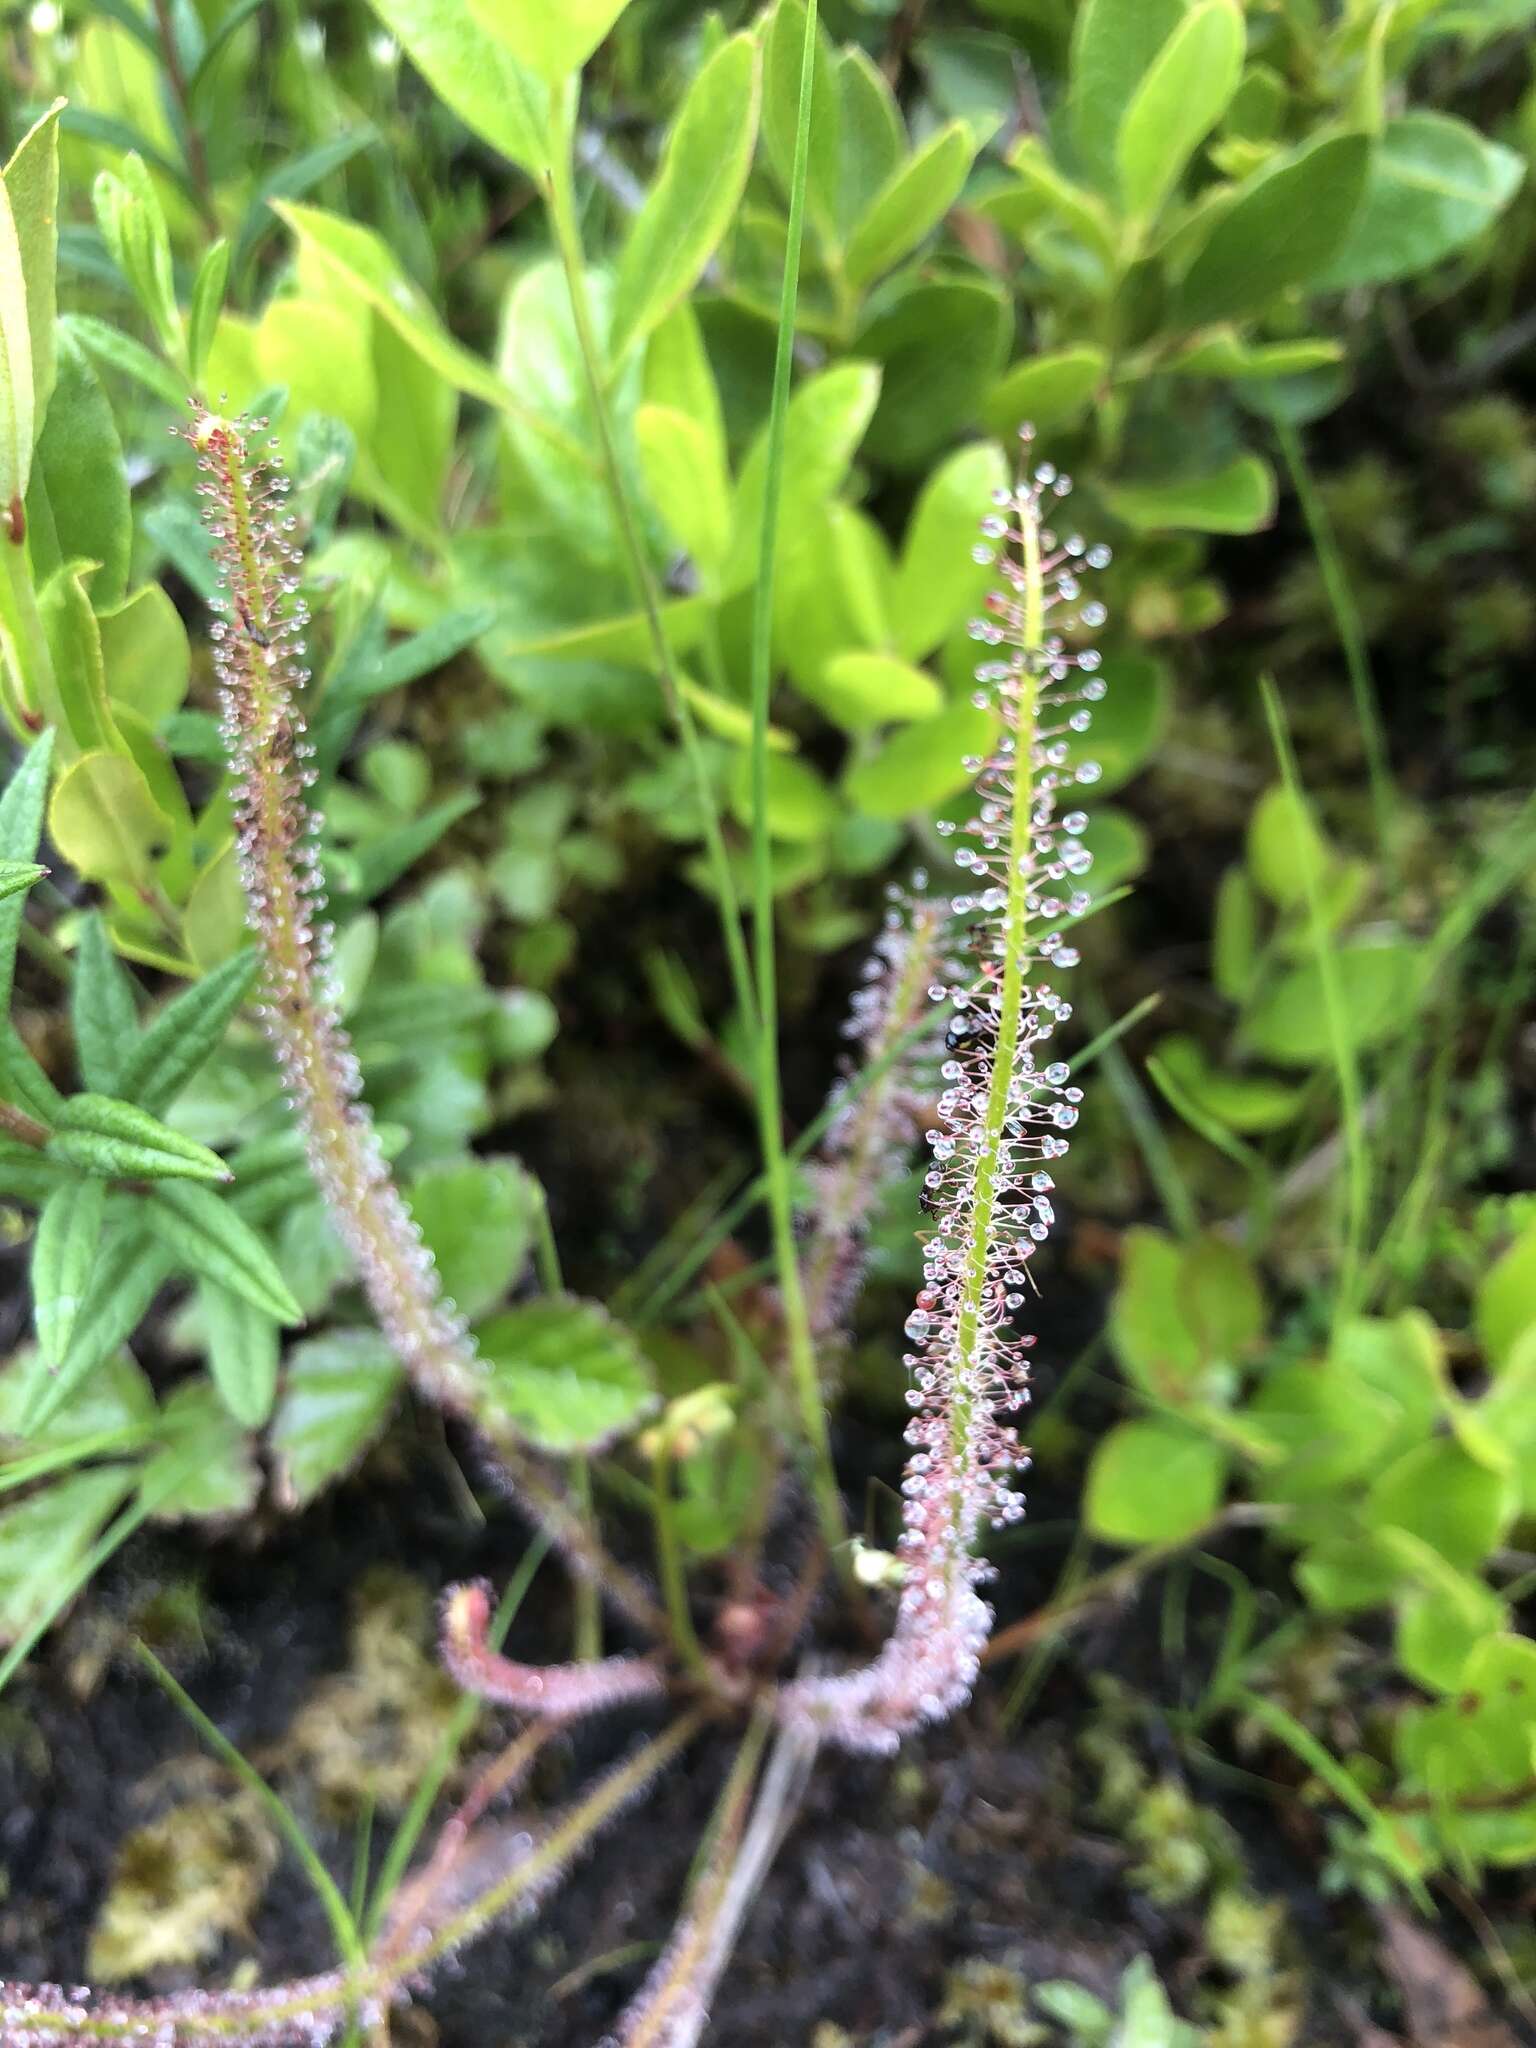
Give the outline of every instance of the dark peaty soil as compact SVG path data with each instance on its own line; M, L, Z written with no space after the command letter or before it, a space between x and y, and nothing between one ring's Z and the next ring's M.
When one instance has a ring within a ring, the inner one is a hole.
M940 2017L983 1998L988 1962L1036 1981L1067 1976L1108 1997L1129 1959L1147 1951L1186 2011L1223 1982L1205 1947L1201 1901L1160 1909L1128 1877L1137 1857L1094 1810L1096 1783L1076 1744L1099 1711L1090 1680L1102 1671L1160 1693L1155 1599L1143 1598L1074 1635L1015 1733L1000 1731L1001 1685L989 1677L973 1711L890 1766L826 1754L752 1914L718 2001L712 2038L724 2048L982 2042L1023 2037ZM361 1574L391 1564L434 1588L473 1571L504 1577L520 1555L523 1533L508 1515L477 1527L451 1484L447 1462L422 1440L390 1446L364 1473L298 1522L274 1524L258 1542L210 1544L173 1532L140 1540L97 1585L89 1608L52 1639L8 1697L0 1737L0 1974L79 1982L119 1840L146 1818L156 1784L197 1755L196 1737L158 1689L121 1655L100 1657L107 1616L141 1618L153 1589L196 1577L205 1648L178 1657L184 1682L244 1752L266 1761L315 1685L344 1665L349 1609ZM646 1803L601 1840L531 1925L495 1932L459 1957L398 2027L398 2038L457 2048L595 2048L667 1932L700 1834L730 1758L725 1737L703 1740ZM1286 1901L1285 1957L1302 1960L1303 2041L1355 2043L1366 2014L1392 2024L1399 2002L1372 1965L1377 1941L1365 1907L1318 1897L1315 1824L1283 1829L1273 1800L1190 1787L1234 1824L1251 1889ZM303 1880L285 1859L245 1932L226 1941L199 1980L223 1983L242 1960L267 1982L327 1965L326 1921ZM552 1762L537 1797L553 1803L635 1739L636 1726L618 1719L574 1738ZM546 1566L513 1641L526 1654L558 1653L568 1631L559 1572ZM1005 1612L1030 1607L1049 1590L1057 1563L1048 1538L1013 1555L998 1590ZM356 1830L332 1821L279 1765L280 1780L344 1886L352 1868ZM1153 1724L1141 1741L1151 1770L1179 1776L1184 1766ZM160 1992L199 1979L199 1972L163 1970L142 1987ZM1001 1975L999 2012L1010 2004L1012 1977Z

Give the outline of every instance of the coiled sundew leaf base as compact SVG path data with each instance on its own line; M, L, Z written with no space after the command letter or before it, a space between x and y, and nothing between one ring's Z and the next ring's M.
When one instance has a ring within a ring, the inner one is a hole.
M1110 553L1050 524L1071 483L1044 462L996 497L975 551L1001 578L971 636L999 653L976 669L976 704L996 711L1001 731L988 758L966 763L976 773L977 813L959 828L955 860L970 884L950 906L962 924L970 978L929 991L952 1005L924 1202L934 1220L925 1250L924 1283L907 1323L911 1452L904 1479L903 1586L894 1633L871 1665L843 1676L799 1680L782 1694L781 1713L850 1748L888 1750L919 1724L948 1716L970 1695L991 1623L976 1546L983 1529L1017 1520L1024 1508L1011 1476L1025 1462L1011 1418L1027 1398L1026 1354L1034 1339L1014 1332L1033 1254L1053 1223L1051 1163L1066 1151L1080 1096L1065 1063L1036 1057L1072 1009L1039 974L1077 964L1063 929L1089 908L1084 813L1061 808L1072 788L1098 779L1096 764L1071 761L1071 736L1085 730L1104 690L1098 654L1079 638L1104 623L1103 605L1080 601L1082 570L1103 566Z

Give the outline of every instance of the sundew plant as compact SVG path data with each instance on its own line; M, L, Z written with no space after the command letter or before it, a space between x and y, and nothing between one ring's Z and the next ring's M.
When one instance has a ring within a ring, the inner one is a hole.
M1106 688L1081 630L1103 624L1104 606L1081 598L1083 574L1108 563L1108 550L1056 529L1071 482L1044 462L995 495L974 550L1000 577L972 636L998 655L976 668L976 704L998 716L999 738L987 759L967 761L979 800L953 856L968 885L941 914L924 902L881 938L869 1050L895 1054L917 997L912 969L942 962L962 978L921 987L924 1003L951 1003L924 1203L932 1215L921 1291L907 1323L910 1420L898 1612L889 1643L865 1670L782 1685L730 1636L703 1647L664 1554L668 1606L652 1652L535 1669L491 1647L492 1599L482 1585L455 1588L443 1604L443 1658L465 1690L547 1725L666 1694L680 1679L714 1711L751 1714L756 1747L770 1722L807 1762L819 1742L881 1751L966 1703L990 1626L979 1540L1025 1512L1013 1479L1025 1456L1009 1419L1027 1400L1026 1337L1016 1331L1031 1259L1053 1220L1051 1163L1065 1153L1082 1096L1063 1061L1038 1057L1072 1008L1039 974L1078 963L1065 933L1090 907L1084 813L1057 806L1099 773L1089 759L1069 767L1063 735L1084 731ZM431 1258L392 1179L360 1093L360 1070L338 1014L309 786L315 778L302 710L307 620L287 484L264 426L198 410L189 432L222 578L214 634L243 888L263 967L256 1012L275 1053L311 1169L388 1342L426 1398L475 1424L485 1407L484 1377L466 1321L444 1297ZM595 1793L536 1852L529 1836L473 1826L492 1794L477 1787L376 1942L348 1971L229 1997L206 1991L144 2003L47 1986L0 1986L5 2042L134 2037L319 2042L355 2020L372 2025L439 1957L514 1907L525 1910L578 1844L638 1792L701 1718L699 1706ZM686 1926L621 2028L623 2041L696 2039L730 1944ZM655 1608L527 1462L498 1439L484 1446L514 1495L630 1618L645 1626ZM723 1913L744 1800L737 1782L702 1911ZM839 1270L855 1259L846 1212L819 1218ZM491 1770L504 1797L537 1753L524 1738ZM866 1139L856 1154L864 1172L892 1161ZM898 1115L890 1072L880 1078L882 1120ZM850 1142L833 1121L833 1153Z
M1536 1227L1531 1019L1536 754L1514 705L1536 648L1536 394L1530 382L1536 108L1527 0L926 0L327 0L44 0L0 26L0 1730L0 2045L546 2041L553 2048L874 2048L901 2041L1292 2048L1348 2025L1426 2048L1446 2010L1495 2048L1536 2002L1527 1909L1536 1849Z

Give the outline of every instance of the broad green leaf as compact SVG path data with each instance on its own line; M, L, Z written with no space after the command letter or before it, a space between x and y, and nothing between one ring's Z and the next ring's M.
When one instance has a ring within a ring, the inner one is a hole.
M720 449L705 424L675 408L647 403L637 409L635 427L641 467L651 501L668 532L683 546L708 582L719 577L730 538L731 486Z
M1229 1072L1211 1065L1197 1040L1185 1034L1173 1034L1161 1039L1148 1059L1148 1071L1161 1088L1165 1073L1171 1085L1168 1098L1179 1108L1178 1097L1187 1099L1199 1113L1237 1132L1254 1135L1283 1128L1298 1116L1307 1097L1304 1089L1267 1076Z
M847 361L821 372L800 386L790 400L785 428L784 485L780 513L781 550L812 506L837 493L874 411L880 390L880 370L867 362ZM766 429L762 430L747 458L737 488L732 543L727 572L727 588L742 588L755 578L760 541L766 460Z
M1235 0L1197 0L1172 32L1140 80L1115 132L1114 151L1121 196L1128 214L1144 223L1156 218L1196 148L1215 127L1238 85L1245 45L1243 15Z
M852 762L842 785L849 799L861 810L877 818L902 818L926 811L969 785L973 775L962 765L965 756L986 751L995 735L992 716L967 701L949 703L936 717L909 724L883 742L877 751Z
M77 1473L51 1484L0 1513L0 1641L11 1642L29 1631L51 1610L59 1587L82 1561L98 1535L132 1489L136 1475L131 1467L110 1466Z
M752 727L750 711L744 705L708 690L684 673L678 679L681 694L686 698L703 729L738 746L750 745ZM797 745L794 734L771 725L767 730L767 744L774 752L794 752Z
M1414 111L1386 123L1373 150L1361 202L1347 236L1315 283L1321 289L1385 283L1420 273L1465 247L1503 212L1526 175L1523 160L1515 151L1490 141L1465 122L1440 112Z
M542 76L462 0L445 5L442 0L371 0L374 10L437 94L474 133L528 172L538 175L550 161L550 91Z
M1225 871L1218 886L1212 945L1212 980L1218 991L1230 1001L1242 1002L1252 991L1259 966L1257 900L1244 868L1234 865Z
M38 609L47 635L57 700L48 707L50 716L58 723L68 744L82 753L106 752L128 757L127 743L114 718L107 694L99 628L87 586L86 566L70 563L53 574L38 596Z
M1215 1232L1205 1232L1182 1249L1176 1292L1179 1313L1205 1360L1228 1364L1239 1361L1262 1333L1265 1323L1265 1300L1252 1261L1243 1250Z
M629 231L618 264L609 335L610 356L617 361L688 293L716 250L736 210L750 169L756 134L760 73L758 49L752 36L738 35L725 42L694 78L667 139L656 178Z
M777 0L767 26L764 61L762 131L767 156L785 192L789 189L795 146L807 11L804 0ZM834 238L839 209L840 147L840 112L837 76L825 26L818 24L813 60L806 195L806 212L815 230L828 239Z
M114 1224L110 1221L74 1323L68 1348L56 1374L40 1376L31 1387L29 1400L17 1420L21 1435L35 1435L76 1396L76 1391L137 1327L169 1271L169 1263L135 1224Z
M1395 1649L1398 1666L1425 1688L1448 1693L1458 1691L1467 1659L1479 1642L1508 1624L1508 1606L1481 1579L1447 1566L1437 1553L1423 1546L1426 1560L1433 1560L1430 1574L1398 1596Z
M163 1522L190 1517L223 1517L244 1514L254 1505L262 1481L251 1441L210 1384L196 1381L176 1387L164 1404L160 1419L161 1448L143 1464L139 1485L140 1500Z
M1320 337L1304 337L1288 341L1252 344L1242 339L1231 325L1218 325L1195 337L1190 344L1160 367L1166 375L1249 381L1300 375L1337 364L1345 352L1341 341Z
M36 430L40 416L36 407L26 286L20 242L6 186L0 182L0 517L6 529L0 533L0 545L16 545L23 537L23 506L30 478Z
M643 383L643 402L685 414L704 434L708 445L708 460L712 470L728 475L727 441L718 384L692 302L684 300L653 331L646 349Z
M56 1126L47 1146L51 1156L88 1173L111 1179L193 1180L206 1183L228 1181L230 1172L218 1154L165 1126L138 1105L89 1091L67 1097L57 1113Z
M0 1377L0 1438L28 1438L28 1451L54 1450L90 1438L121 1432L147 1433L156 1416L156 1402L147 1378L126 1349L120 1348L104 1359L90 1377L41 1428L24 1429L22 1419L52 1384L54 1372L38 1348L30 1347L17 1354Z
M422 540L435 529L451 459L458 407L453 387L411 341L387 321L373 321L369 348L375 385L392 398L367 441L358 448L353 485L358 494L376 501L402 530Z
M1109 1330L1116 1356L1126 1376L1147 1392L1166 1402L1183 1402L1194 1391L1206 1363L1197 1332L1191 1326L1182 1299L1183 1252L1178 1242L1159 1232L1137 1226L1125 1234L1120 1281L1111 1302Z
M1001 449L989 442L966 445L947 458L926 477L905 530L892 599L896 649L912 660L930 653L977 604L989 583L989 570L972 559L970 536L991 509L992 493L1008 484L1007 462Z
M1496 1473L1474 1460L1453 1438L1440 1437L1414 1447L1380 1473L1367 1494L1363 1512L1368 1525L1385 1530L1404 1530L1427 1544L1459 1570L1470 1571L1481 1566L1505 1534L1518 1502L1508 1475Z
M1334 1497L1342 1485L1377 1468L1383 1442L1390 1439L1399 1415L1388 1398L1350 1373L1344 1359L1333 1356L1281 1365L1266 1372L1245 1410L1245 1421L1257 1426L1275 1457L1259 1476L1256 1489L1260 1498L1291 1506Z
M306 256L341 286L360 295L422 361L453 388L505 409L511 403L508 389L487 365L452 339L426 295L408 277L383 239L369 228L314 207L291 202L274 202L272 206L298 239ZM398 430L406 424L396 410L391 416Z
M1321 137L1262 170L1240 189L1230 207L1221 214L1182 282L1177 307L1185 324L1195 326L1252 312L1291 287L1320 280L1349 233L1363 189L1370 156L1369 139L1356 133Z
M99 750L85 753L61 774L49 810L49 832L74 869L88 879L148 887L155 862L166 852L171 824L155 801L145 777L135 762L120 754Z
M26 753L0 797L0 858L24 865L34 865L41 834L53 748L53 734L45 732ZM24 893L11 892L0 898L0 1017L8 1017L13 980L15 955L25 904Z
M478 1159L433 1167L409 1183L408 1196L411 1212L434 1259L443 1290L462 1314L475 1319L502 1302L524 1270L532 1245L541 1192L523 1167L513 1159Z
M1163 483L1128 483L1101 487L1101 497L1113 513L1136 531L1182 530L1242 534L1255 532L1272 523L1277 495L1273 469L1261 456L1240 455L1223 469L1209 476L1173 479Z
M941 448L979 419L982 398L1002 364L1012 329L1012 306L1000 288L976 277L918 284L873 317L857 336L856 351L881 366L880 398L868 430L868 447L891 466L908 471L925 468Z
M1016 188L1002 188L989 199L986 210L1005 230L1022 239L1030 236L1043 217L1065 227L1088 254L1107 263L1115 257L1116 231L1106 206L1092 193L1063 175L1038 136L1026 136L1009 151L1008 161L1019 179Z
M188 315L187 346L189 373L194 381L200 379L223 307L230 267L230 245L222 235L209 246L199 264L193 285Z
M351 651L343 667L327 683L321 718L341 706L352 710L387 692L444 667L495 623L495 612L486 605L452 611L404 639L354 659Z
M0 901L15 895L23 895L39 880L43 879L48 873L47 869L35 863L13 861L0 859Z
M1400 1713L1395 1728L1396 1756L1411 1789L1428 1793L1436 1833L1455 1856L1513 1866L1527 1863L1536 1852L1536 1797L1518 1799L1518 1790L1531 1784L1533 1769L1532 1727L1536 1727L1536 1643L1511 1632L1487 1635L1469 1654L1459 1676L1456 1697L1428 1708Z
M944 699L939 684L928 673L895 655L874 651L852 650L836 656L826 664L815 687L805 692L846 732L870 731L885 724L932 718L943 709Z
M848 243L844 266L849 284L863 289L910 254L942 220L959 196L974 158L974 146L968 124L957 120L937 132L924 147L897 168L857 222Z
M888 545L879 527L861 510L837 501L825 501L808 509L782 540L774 598L773 640L775 656L802 691L815 700L827 660L852 648L884 647L892 640L889 594L895 576Z
M202 1280L197 1287L197 1301L208 1352L208 1366L214 1384L231 1417L246 1428L259 1428L270 1416L275 1396L280 1349L278 1324L265 1311L216 1282Z
M251 991L260 965L254 950L246 950L217 968L162 1008L125 1056L119 1084L127 1096L155 1115L165 1110L222 1040L229 1025Z
M1364 1050L1387 1041L1407 1027L1420 973L1421 955L1412 944L1389 940L1383 943L1361 942L1337 948L1334 956L1346 1031L1357 1047ZM1247 1047L1285 1066L1310 1067L1330 1064L1332 1057L1330 1029L1321 973L1313 959L1261 985L1243 1018L1240 1037Z
M1084 1509L1084 1522L1098 1539L1125 1544L1168 1544L1186 1541L1211 1519L1221 1502L1227 1459L1219 1446L1186 1430L1156 1422L1133 1421L1116 1425L1097 1447L1089 1468Z
M104 610L123 603L133 528L122 450L111 408L86 350L68 328L60 327L57 351L57 402L50 406L38 440L28 503L28 526L34 575L40 584L67 562L98 564L90 585L91 603Z
M69 1004L80 1070L87 1087L104 1095L111 1095L117 1087L122 1062L137 1034L137 1019L132 988L124 969L112 950L99 912L84 920L76 953L76 974Z
M377 315L361 293L338 291L328 299L309 292L271 299L251 337L253 382L286 388L289 399L278 429L292 463L298 452L298 430L317 413L342 421L360 447L372 447L377 433L390 431L395 410L406 394L391 389L391 420L380 425L380 368L389 360L376 349Z
M4 169L3 181L16 237L25 296L36 427L42 427L55 381L56 288L59 168L59 117L66 103L60 98L44 112L23 137Z
M774 839L797 843L814 842L825 837L837 820L839 807L833 791L808 762L778 753L768 758L765 806L769 832ZM753 815L751 761L745 750L732 757L729 798L733 814L743 826L749 826Z
M894 96L883 74L860 47L853 45L840 52L836 60L839 170L836 185L836 227L840 239L846 242L852 229L899 168L907 152L906 128Z
M1101 895L1146 869L1151 852L1145 829L1138 819L1108 803L1102 803L1090 818L1080 840L1094 858L1094 894Z
M130 713L152 731L184 703L190 680L191 662L187 631L173 600L159 583L147 584L112 609L101 609L100 577L91 588L98 605L97 623L108 698L114 709Z
M179 409L185 404L186 391L174 372L155 353L131 336L105 321L90 315L71 314L60 317L58 332L75 337L97 362L103 363L125 375L171 407Z
M1515 1238L1480 1281L1474 1300L1474 1328L1493 1373L1505 1365L1525 1332L1536 1326L1536 1223L1530 1225Z
M1250 815L1246 839L1246 856L1253 881L1281 908L1293 908L1307 901L1309 887L1320 887L1333 856L1302 793L1277 783L1264 793Z
M1452 1409L1452 1421L1464 1439L1469 1419L1484 1441L1474 1448L1474 1455L1482 1454L1482 1462L1494 1464L1506 1458L1521 1490L1522 1509L1527 1515L1536 1509L1536 1321L1529 1322L1504 1356L1493 1362L1494 1381L1475 1404L1460 1404Z
M1343 1537L1327 1537L1309 1546L1294 1568L1294 1577L1310 1606L1328 1615L1356 1613L1383 1605L1394 1597L1402 1583L1402 1567L1377 1540L1356 1533Z
M40 1353L48 1364L56 1367L64 1358L97 1255L104 1218L106 1191L103 1181L95 1179L68 1181L48 1197L39 1215L30 1268L35 1325Z
M638 1423L655 1404L650 1367L629 1333L596 1304L569 1297L548 1297L508 1311L484 1324L476 1333L486 1372L479 1412L489 1427L508 1424L537 1447L556 1454L598 1449Z
M469 12L497 44L551 85L557 85L581 67L609 33L627 0L560 0L557 6L546 0L469 0ZM451 16L455 9L438 6L434 12Z
M617 559L619 541L566 281L560 263L547 259L528 266L519 274L505 303L497 365L508 389L517 392L521 408L507 420L507 438L539 498L552 514L564 543L563 576L582 575L581 560ZM609 403L614 412L620 464L632 476L637 462L628 429L639 390L639 367L634 359L620 368ZM604 273L588 273L589 303L599 348L605 348L613 285Z
M1104 350L1092 345L1078 345L1018 362L994 383L986 399L985 416L988 424L999 436L1012 436L1023 423L1045 428L1073 423L1089 403L1107 375L1108 358Z
M1172 683L1167 665L1150 655L1130 652L1115 656L1112 686L1105 701L1093 708L1090 737L1074 743L1074 760L1087 753L1101 769L1094 800L1119 788L1146 763L1163 741L1172 715Z
M386 1341L372 1329L342 1329L304 1341L291 1350L270 1435L278 1497L289 1509L305 1506L328 1484L352 1467L385 1426L403 1380L403 1372Z
M202 868L190 892L182 914L181 931L186 951L194 965L206 975L241 955L247 928L247 905L240 878L236 847L231 839Z
M1115 147L1122 121L1142 79L1183 16L1183 0L1085 0L1075 13L1070 50L1065 124L1077 157L1099 184L1112 191L1115 180Z
M142 1212L146 1224L183 1267L201 1279L212 1280L283 1324L294 1325L304 1320L301 1311L261 1238L230 1204L207 1188L166 1182L158 1185L146 1196Z
M91 192L98 224L112 254L169 357L179 360L183 343L182 321L175 291L169 229L159 194L143 158L134 150L120 158L118 172L100 171Z

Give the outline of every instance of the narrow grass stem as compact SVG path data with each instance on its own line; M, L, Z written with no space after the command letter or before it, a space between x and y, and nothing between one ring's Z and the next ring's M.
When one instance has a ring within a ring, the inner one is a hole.
M585 258L573 186L573 137L568 134L557 140L553 164L541 185L565 278L601 460L632 585L643 615L662 689L681 741L699 805L711 883L716 895L735 997L750 1037L757 1034L757 1012L739 901L703 746L680 680L662 612L660 587L644 546L635 509L619 456L604 367L586 283Z
M1351 1032L1315 861L1304 858L1301 868L1313 950L1320 982L1327 1033L1340 1092L1345 1158L1345 1226L1335 1311L1336 1324L1360 1306L1360 1278L1371 1200L1371 1170L1363 1108L1363 1092L1357 1051ZM1304 805L1306 801L1288 725L1272 677L1260 678L1265 713L1282 777L1294 803Z
M1397 876L1396 817L1398 799L1390 765L1362 619L1329 515L1315 483L1300 436L1290 421L1278 416L1274 423L1276 439L1316 555L1344 658L1365 757L1376 836L1386 872Z
M846 1533L794 1230L793 1199L783 1132L779 1063L772 852L767 817L767 731L771 687L774 577L805 206L818 1L809 0L804 28L798 114L770 409L766 434L766 464L758 573L753 602L750 673L751 679L752 905L758 1024L755 1043L756 1100L772 1240L785 1331L788 1368L811 1465L811 1482L823 1536L830 1550L840 1546Z

